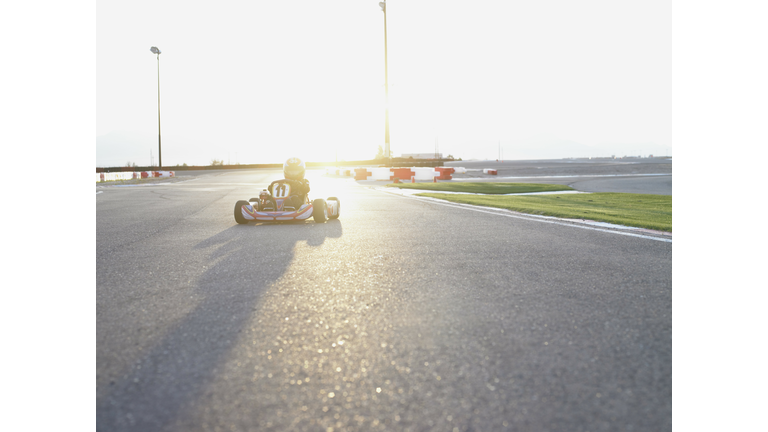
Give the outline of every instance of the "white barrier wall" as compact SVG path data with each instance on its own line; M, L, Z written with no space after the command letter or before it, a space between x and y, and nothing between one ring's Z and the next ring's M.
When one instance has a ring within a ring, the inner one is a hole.
M368 177L369 180L392 180L392 172L390 168L384 167L378 167L376 168L370 168L366 170L371 173Z
M415 167L411 169L414 173L415 180L423 180L432 181L434 177L436 177L441 174L431 167L427 168Z
M344 168L326 168L325 172L327 175L350 176L354 176L355 180L372 180L391 181L397 178L400 182L415 181L426 181L449 180L453 179L452 174L456 172L463 173L467 172L466 168L438 167L381 167L359 168L359 167L348 170Z
M107 181L126 180L134 179L133 172L113 172L109 173L101 173L101 181Z
M96 182L126 180L146 178L156 177L159 178L166 178L175 177L175 171L148 171L146 172L118 172L100 173L96 173Z
M354 169L352 168L326 168L326 175L350 176L354 176L355 174Z
M424 181L447 180L451 180L454 169L445 167L373 167L371 168L355 168L353 173L355 180L368 180L393 181L396 177L399 181L406 182L412 180Z

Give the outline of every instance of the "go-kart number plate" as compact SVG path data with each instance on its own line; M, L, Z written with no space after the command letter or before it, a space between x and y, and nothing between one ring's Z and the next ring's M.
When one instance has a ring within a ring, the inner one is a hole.
M279 183L274 185L272 193L273 197L278 198L287 198L290 194L291 189L289 184L285 183Z

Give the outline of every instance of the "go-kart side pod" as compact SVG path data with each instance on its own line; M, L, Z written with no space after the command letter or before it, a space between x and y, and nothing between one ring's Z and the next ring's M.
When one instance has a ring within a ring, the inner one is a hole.
M298 210L278 211L259 211L257 206L243 200L236 203L234 211L235 221L240 224L245 224L254 221L273 221L277 222L286 221L296 221L305 220L313 216L313 206L308 204L301 206Z
M328 209L328 219L338 219L340 214L340 200L336 197L328 197L326 202Z
M313 218L315 222L320 223L325 222L328 218L328 208L325 200L321 199L316 199L312 202L313 210Z

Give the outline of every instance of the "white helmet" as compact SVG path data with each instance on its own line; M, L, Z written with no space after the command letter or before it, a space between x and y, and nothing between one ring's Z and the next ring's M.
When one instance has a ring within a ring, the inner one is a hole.
M303 180L305 173L305 163L300 159L295 157L291 157L285 162L283 167L285 179L299 180Z

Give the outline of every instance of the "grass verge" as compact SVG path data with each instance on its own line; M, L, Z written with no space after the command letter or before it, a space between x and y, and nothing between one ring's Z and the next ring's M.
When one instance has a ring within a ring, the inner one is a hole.
M672 232L672 196L662 195L615 193L567 194L558 195L516 196L463 195L455 194L423 193L418 195L460 203L500 208L531 214L577 219L585 219L635 227Z
M494 194L527 193L538 192L567 191L574 190L570 187L565 185L549 184L507 183L481 182L453 182L451 183L394 183L386 185L389 187L397 187L403 189L410 189L444 191L471 193Z

